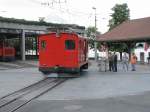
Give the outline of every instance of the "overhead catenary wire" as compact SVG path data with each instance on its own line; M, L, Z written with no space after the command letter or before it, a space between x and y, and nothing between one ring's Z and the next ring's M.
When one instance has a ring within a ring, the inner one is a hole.
M81 25L85 25L86 22L86 26L92 26L94 21L94 13L90 7L89 9L81 8L82 9L75 7L71 6L70 1L64 0L32 0L32 2L38 1L38 2L40 1L41 6L46 7L44 8L49 8L50 10L51 15L54 11L55 16L56 15L56 13L58 17L59 15L59 17L64 19L64 21L65 19L67 24L69 23L74 24L78 24L78 22L79 20ZM97 16L97 20L104 20L101 15L103 15L99 12L97 12L96 15ZM50 15L47 15L48 18ZM64 23L63 20L62 22ZM61 12L61 16L60 14ZM46 19L46 16L45 17Z

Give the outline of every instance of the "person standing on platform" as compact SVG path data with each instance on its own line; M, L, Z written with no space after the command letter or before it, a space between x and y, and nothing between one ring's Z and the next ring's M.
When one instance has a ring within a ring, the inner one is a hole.
M122 55L122 60L123 70L127 70L128 72L128 67L129 59L127 55L127 53L124 53L123 57Z
M117 55L114 51L113 60L113 71L116 72L117 72Z
M135 66L137 62L137 57L134 52L133 54L132 52L131 59L130 64L131 62L131 69L132 67L131 71L136 71L136 67Z
M111 52L110 51L108 56L109 66L109 71L113 71L113 57Z

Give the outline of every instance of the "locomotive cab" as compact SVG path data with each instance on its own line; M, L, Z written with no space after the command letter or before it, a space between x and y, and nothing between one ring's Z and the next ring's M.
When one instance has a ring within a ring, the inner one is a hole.
M11 61L15 59L15 48L9 45L8 43L6 44L4 40L0 40L0 60L5 61Z
M87 59L82 59L87 57L87 51L81 51L82 46L81 48L80 42L82 39L78 37L78 35L74 33L67 33L63 32L65 33L61 33L58 35L57 33L53 33L41 35L39 37L39 70L44 73L51 72L59 72L75 73L80 72L80 69L83 68L82 66L86 64L87 66Z

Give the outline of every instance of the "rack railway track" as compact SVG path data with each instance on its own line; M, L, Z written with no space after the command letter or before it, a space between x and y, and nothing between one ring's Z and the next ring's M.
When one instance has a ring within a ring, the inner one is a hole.
M1 98L0 99L0 112L14 112L18 110L24 106L28 103L37 98L46 93L52 89L59 85L67 80L66 78L47 78L45 79L40 81L34 84L19 90L5 96ZM23 100L24 99L25 99L27 100ZM19 101L21 101L22 99L22 102Z

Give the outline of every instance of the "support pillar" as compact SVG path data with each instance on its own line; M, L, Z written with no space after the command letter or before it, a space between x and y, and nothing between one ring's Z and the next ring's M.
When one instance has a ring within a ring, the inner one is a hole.
M95 60L96 62L98 57L97 50L97 42L95 40L94 44L95 56Z
M109 56L109 51L108 42L107 44L106 42L105 47L106 51L105 49L106 55L107 60Z
M36 44L36 55L38 58L38 39L37 34L35 38Z
M21 47L21 56L23 57L21 57L23 62L24 61L26 60L25 55L25 32L26 31L22 30L22 33L21 44L22 42Z

